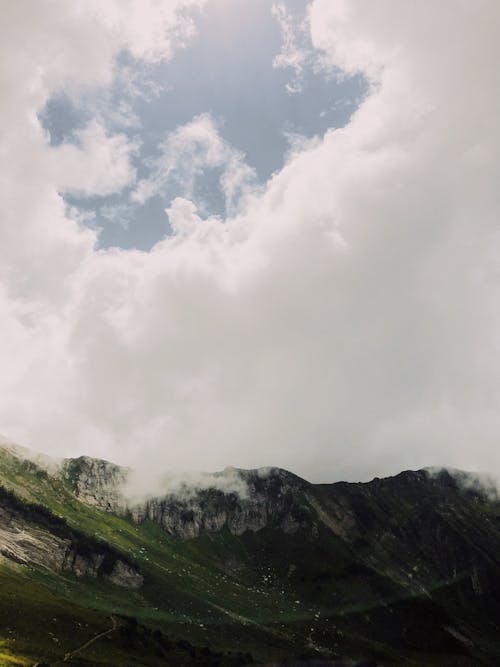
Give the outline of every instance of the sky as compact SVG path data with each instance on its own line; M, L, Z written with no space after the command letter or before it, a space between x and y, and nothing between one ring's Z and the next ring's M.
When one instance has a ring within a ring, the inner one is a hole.
M500 238L499 233L500 89L497 85L500 45L497 35L500 7L496 0L375 0L106 0L3 0L0 51L0 369L0 432L11 440L56 457L86 454L144 468L147 472L281 466L313 481L366 480L412 468L443 465L500 475Z

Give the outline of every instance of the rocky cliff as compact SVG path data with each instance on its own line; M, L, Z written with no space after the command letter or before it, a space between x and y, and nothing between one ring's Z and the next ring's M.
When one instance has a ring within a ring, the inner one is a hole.
M294 533L309 522L311 517L301 501L310 484L289 472L278 468L251 470L228 469L212 476L213 486L204 478L206 489L190 488L185 484L179 485L176 492L157 497L147 497L141 500L130 500L125 493L129 471L106 461L84 457L66 460L62 466L62 474L77 498L102 510L128 516L136 523L140 524L147 520L158 523L168 534L186 539L197 537L204 532L216 532L226 529L234 535L242 535L246 530L257 531L272 523L287 533ZM238 491L225 491L220 488L225 474L238 478Z
M280 468L247 471L231 469L205 479L201 485L179 485L176 491L132 502L126 493L129 471L111 463L83 457L47 469L18 452L3 456L0 450L0 574L1 590L8 590L13 574L2 565L11 563L24 591L24 572L70 573L76 577L45 583L59 593L71 589L72 600L82 600L87 615L89 602L113 614L138 615L188 641L228 649L237 645L257 655L262 662L306 655L311 658L368 658L372 664L391 664L476 667L500 665L500 506L495 485L456 471L406 471L396 476L367 483L312 484ZM137 657L136 664L168 664L164 643L154 640L162 659ZM0 612L10 599L19 599L18 608L31 609L31 594L21 599L16 591L13 598L0 598ZM126 643L122 657L108 664L126 664L131 645ZM94 653L89 664L101 664ZM133 649L140 653L146 644L140 643ZM129 619L124 632L135 626Z
M0 555L19 564L41 567L57 572L70 571L78 577L88 576L104 578L119 586L135 589L142 585L143 578L134 563L107 544L70 527L64 519L56 516L43 506L23 502L13 494L0 487Z
M75 459L66 459L61 463L60 474L68 483L75 496L84 502L95 506L106 511L117 512L124 511L126 507L126 502L123 492L130 470L104 460L92 458L87 456L83 456Z

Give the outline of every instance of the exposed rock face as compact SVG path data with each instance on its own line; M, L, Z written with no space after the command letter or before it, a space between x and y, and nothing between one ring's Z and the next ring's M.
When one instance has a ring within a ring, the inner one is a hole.
M3 556L22 564L31 564L43 566L55 570L63 570L67 560L67 556L71 551L71 541L58 538L45 531L34 526L25 524L20 518L12 513L7 512L4 508L0 508L0 552Z
M196 537L204 532L217 532L225 528L235 535L241 535L247 531L257 531L271 524L290 534L296 533L300 526L306 526L311 516L298 505L297 497L306 482L279 468L263 471L238 471L248 488L244 496L233 493L225 493L214 488L197 491L186 497L170 496L159 499L150 499L141 504L129 508L130 515L137 524L147 519L157 522L170 534L186 539Z
M119 586L132 589L137 589L141 587L144 580L141 574L130 565L120 560L116 560L110 573L106 576L110 581Z
M68 481L75 495L82 501L109 512L130 516L136 524L149 520L159 523L167 533L185 539L194 538L204 532L217 532L225 528L235 535L242 535L246 530L257 531L270 524L280 527L286 533L293 534L310 520L310 516L297 502L297 497L308 484L291 473L277 468L250 471L229 469L228 474L239 476L244 493L225 492L215 487L223 473L214 476L214 488L203 489L181 488L179 492L138 502L128 502L123 492L128 476L128 470L108 462L87 457L65 460L62 470L64 478Z
M126 504L123 494L123 487L127 480L128 470L124 468L104 460L83 456L76 459L66 459L61 466L61 472L63 476L70 485L76 497L86 503L110 512L121 512L125 510Z
M24 504L13 496L2 490L0 494L0 554L8 559L24 565L32 565L49 569L57 572L70 571L79 577L86 576L106 578L118 585L134 589L139 588L143 582L143 577L134 565L120 558L116 551L84 535L71 530L66 523L52 516L48 511Z

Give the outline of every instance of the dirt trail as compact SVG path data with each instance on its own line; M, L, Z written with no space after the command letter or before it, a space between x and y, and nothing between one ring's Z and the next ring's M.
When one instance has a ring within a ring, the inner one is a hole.
M73 657L79 653L87 648L95 642L104 637L110 634L116 630L118 623L117 619L113 616L111 616L112 627L108 630L101 633L95 636L77 648L70 652L67 652L61 662L68 662Z

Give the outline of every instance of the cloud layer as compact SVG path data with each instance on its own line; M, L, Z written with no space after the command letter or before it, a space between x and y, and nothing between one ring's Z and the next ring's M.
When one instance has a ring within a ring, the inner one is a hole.
M147 253L119 250L95 251L95 234L71 217L59 192L107 193L135 183L134 144L94 123L82 131L79 146L51 147L36 117L54 90L111 85L115 58L123 48L147 61L170 57L195 29L188 12L201 2L95 3L6 3L0 81L3 102L0 115L6 136L1 148L0 297L0 430L14 440L57 455L94 454L129 464L149 461L152 469L214 469L279 465L315 480L362 479L411 467L440 464L500 471L497 435L500 429L500 366L498 193L500 92L495 83L500 46L496 33L500 12L498 2L416 3L313 0L310 9L311 38L322 67L347 74L362 73L371 81L370 93L345 128L327 132L322 140L299 146L262 192L250 193L228 219L203 219L188 199L175 199L168 212L174 232ZM198 148L185 156L231 169L240 159L221 139L207 115L163 144L163 164L170 165L172 142L189 140Z

